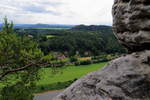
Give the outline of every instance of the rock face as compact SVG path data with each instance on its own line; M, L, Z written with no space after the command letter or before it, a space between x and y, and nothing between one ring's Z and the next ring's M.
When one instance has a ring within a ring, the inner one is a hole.
M121 57L113 61L107 66L102 69L103 70L98 70L97 72L91 73L77 81L68 88L62 93L53 100L150 100L150 51L144 51L142 52L133 53L133 54Z
M115 0L113 7L113 26L114 32L120 43L124 45L126 47L131 51L139 51L147 49L150 49L150 0Z
M115 0L113 7L113 29L116 36L121 44L125 46L128 50L132 52L132 53L114 60L107 66L101 70L96 71L98 72L91 73L84 77L78 80L53 100L150 100L150 0Z

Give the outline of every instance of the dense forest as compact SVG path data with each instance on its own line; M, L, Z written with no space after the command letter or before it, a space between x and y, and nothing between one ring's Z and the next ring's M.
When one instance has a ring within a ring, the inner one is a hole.
M45 54L48 54L50 52L60 52L66 55L67 56L73 56L77 54L79 54L82 56L99 55L103 53L122 53L126 52L124 48L118 43L112 31L112 27L108 26L98 26L90 25L92 26L78 25L80 26L76 26L70 29L45 29L41 28L37 29L32 28L28 29L15 29L15 32L19 34L20 35L27 35L33 37L39 44L39 46Z

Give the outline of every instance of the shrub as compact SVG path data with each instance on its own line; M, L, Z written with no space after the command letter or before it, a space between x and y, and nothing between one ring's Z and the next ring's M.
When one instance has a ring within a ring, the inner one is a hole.
M32 96L33 92L34 91L31 91L33 88L29 86L24 84L25 83L19 82L14 85L4 87L1 91L1 95L0 100L33 100L33 94Z
M58 90L66 88L72 84L73 82L77 80L78 79L73 79L75 80L72 80L64 82L59 82L47 85L42 86L44 85L36 87L34 91L36 93L38 93L50 90ZM12 99L11 98L11 100L12 100Z
M100 63L102 61L98 60L92 60L92 63Z
M85 60L87 61L80 61L80 65L88 65L92 63L90 60Z
M106 58L103 58L99 59L99 62L105 62L110 61Z
M70 57L70 62L75 62L79 60L75 57Z
M63 67L65 64L65 62L60 60L56 61L53 61L51 64L51 66L56 67Z
M79 66L80 64L79 60L78 62L77 60L74 64L76 65L74 66Z

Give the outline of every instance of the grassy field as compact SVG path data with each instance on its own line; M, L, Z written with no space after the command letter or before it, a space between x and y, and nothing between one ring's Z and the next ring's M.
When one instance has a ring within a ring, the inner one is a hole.
M67 87L71 84L77 79L78 79L83 76L90 72L93 72L103 67L107 64L107 62L103 62L103 63L92 64L88 65L72 66L67 66L60 68L55 69L49 68L42 68L39 72L40 80L36 81L37 85L35 89L32 91L35 91L35 93L39 93L51 90L58 90L63 89ZM0 84L0 89L4 86L1 82ZM14 82L12 81L11 83L14 83L15 81Z
M75 79L77 79L87 74L87 73L95 71L101 68L107 64L108 63L105 62L101 63L88 65L76 66L69 66L54 70L53 70L50 68L45 68L41 69L39 73L41 77L41 78L37 83L37 85L45 85L59 82L63 82ZM53 74L53 71L57 71L57 73L55 74Z
M51 38L57 37L54 35L48 35L46 36L48 39Z

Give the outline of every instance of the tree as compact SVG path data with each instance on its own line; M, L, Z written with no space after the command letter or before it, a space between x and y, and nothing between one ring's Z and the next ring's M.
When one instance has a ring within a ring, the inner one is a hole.
M38 75L37 73L40 68L40 66L44 65L46 60L42 61L43 56L44 56L42 51L38 48L38 44L30 38L28 37L22 36L24 37L20 37L13 33L13 22L9 23L6 17L4 20L4 23L2 31L0 33L0 82L1 82L6 85L5 86L2 90L1 93L4 93L0 99L3 98L3 100L10 100L10 98L15 97L15 99L13 100L26 100L24 99L18 99L20 98L17 93L16 91L21 91L21 88L25 90L29 91L29 87L33 86L35 80L38 79ZM21 96L25 95L27 95L23 97L29 100L31 100L28 98L32 97L32 91L28 92L24 91ZM8 90L12 88L12 92L11 92ZM12 84L9 82L13 82L13 84ZM6 97L11 97L9 98L4 98ZM19 87L20 89L17 88Z
M8 23L7 17L4 18L3 29L2 27L3 32L4 32L8 33L6 34L13 33L13 25L14 27L12 20L11 23Z

